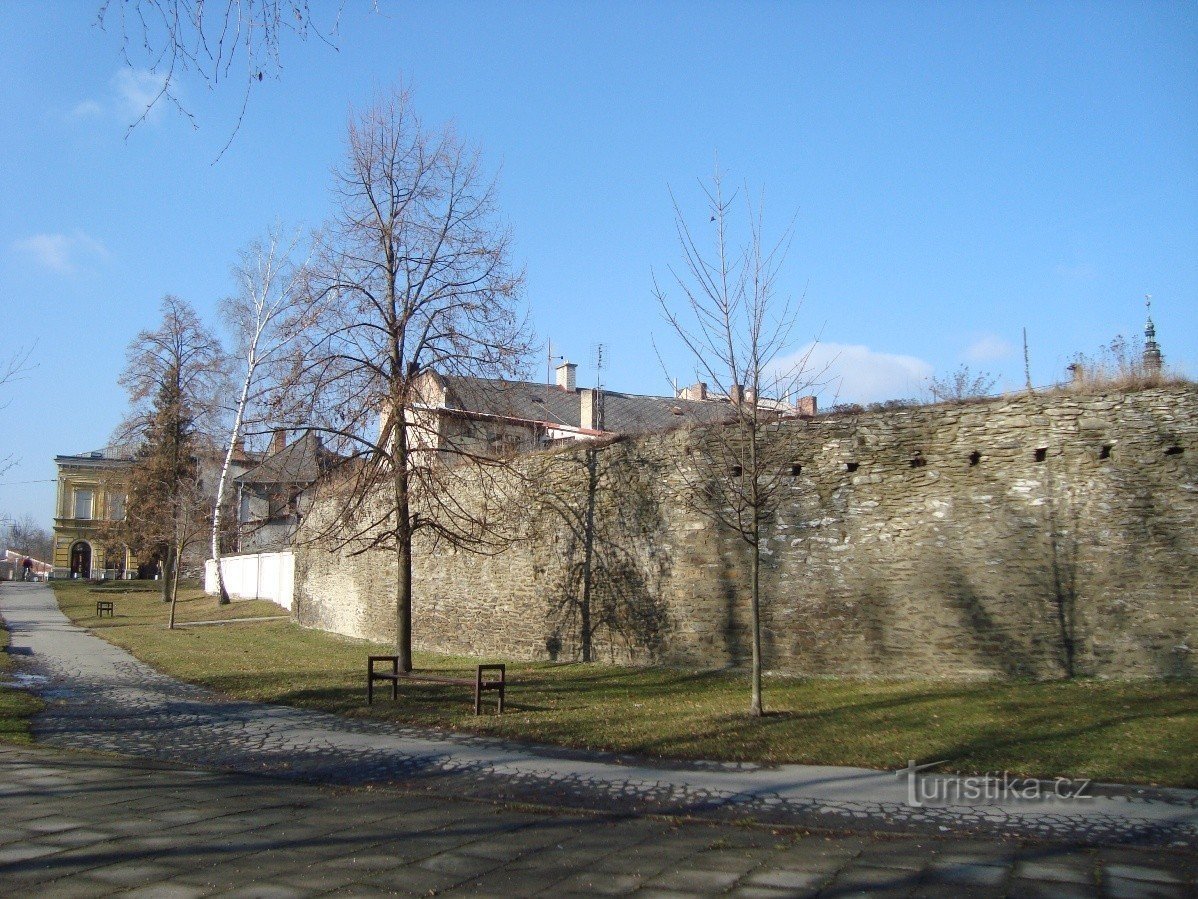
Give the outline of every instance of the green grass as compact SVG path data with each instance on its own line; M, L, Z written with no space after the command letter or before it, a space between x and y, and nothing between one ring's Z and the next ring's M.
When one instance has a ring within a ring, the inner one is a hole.
M287 620L167 631L167 606L152 594L134 593L116 597L116 618L95 619L95 594L75 582L55 583L60 605L71 618L164 671L234 697L280 703L361 717L496 735L515 739L679 758L850 765L887 769L918 761L948 760L940 770L975 772L1004 770L1027 776L1079 776L1111 781L1198 787L1198 685L1191 681L951 682L767 678L765 700L770 714L756 721L747 716L748 686L744 673L621 668L601 665L533 663L417 654L417 668L466 673L478 661L507 661L510 684L507 714L473 717L467 687L415 683L401 685L401 700L365 705L363 672L367 653L388 651L384 646L304 629ZM264 601L223 606L193 589L181 595L179 621L278 614L278 607Z
M0 654L0 742L27 744L31 742L29 723L30 719L42 706L41 702L30 693L2 685L10 681L14 667L11 656L7 652L9 641L9 633L6 627L0 627L0 645L5 651Z

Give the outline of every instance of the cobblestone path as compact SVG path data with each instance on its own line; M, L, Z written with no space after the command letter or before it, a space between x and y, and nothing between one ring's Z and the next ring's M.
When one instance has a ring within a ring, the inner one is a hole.
M1188 850L1198 846L1198 791L1110 788L1087 802L998 804L913 808L906 801L906 782L890 772L788 765L771 767L713 764L671 764L597 754L533 748L497 741L356 721L309 711L228 700L158 673L112 645L67 622L45 586L6 584L0 592L0 609L11 631L11 647L22 674L49 703L34 725L39 742L238 772L258 772L315 782L347 785L394 784L446 794L616 813L656 813L722 820L748 820L828 830L997 836L1069 841L1075 844L1157 846Z
M157 762L101 758L51 749L0 747L0 896L286 897L405 895L582 897L586 896L687 897L724 895L770 899L811 896L932 897L1161 897L1173 899L1195 895L1194 854L1115 847L1090 848L1028 841L932 837L833 836L715 823L681 823L637 815L537 810L408 792L389 787L336 788L245 774L180 769Z

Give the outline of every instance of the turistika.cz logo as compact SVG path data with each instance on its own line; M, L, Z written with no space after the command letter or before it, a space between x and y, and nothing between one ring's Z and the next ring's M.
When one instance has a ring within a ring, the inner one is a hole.
M1089 791L1092 781L1088 779L1070 779L1061 777L1046 781L1017 777L1005 772L960 776L921 776L921 772L945 763L945 760L918 765L911 759L907 766L896 771L896 777L907 777L907 804L913 807L937 805L1001 804L1015 802L1085 801L1094 798Z

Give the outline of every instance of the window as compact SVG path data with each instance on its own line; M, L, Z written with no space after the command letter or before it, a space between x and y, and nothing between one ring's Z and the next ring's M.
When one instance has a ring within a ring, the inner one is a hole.
M74 493L74 519L89 520L93 518L93 491L89 489L77 489Z
M109 519L115 521L125 520L126 512L125 508L126 502L126 496L122 493L114 493L109 495Z

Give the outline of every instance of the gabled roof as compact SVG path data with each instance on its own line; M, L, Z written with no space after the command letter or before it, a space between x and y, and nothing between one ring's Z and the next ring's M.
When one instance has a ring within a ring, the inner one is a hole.
M262 462L234 479L238 482L245 484L309 484L315 481L335 456L322 447L319 436L309 430L296 440L279 451L264 458Z
M563 425L575 428L581 427L581 390L567 391L558 387L533 382L475 378L445 375L448 407L478 413ZM698 401L669 397L648 396L603 390L603 431L624 434L636 434L667 429L684 424L706 423L725 420L732 414L727 403Z

